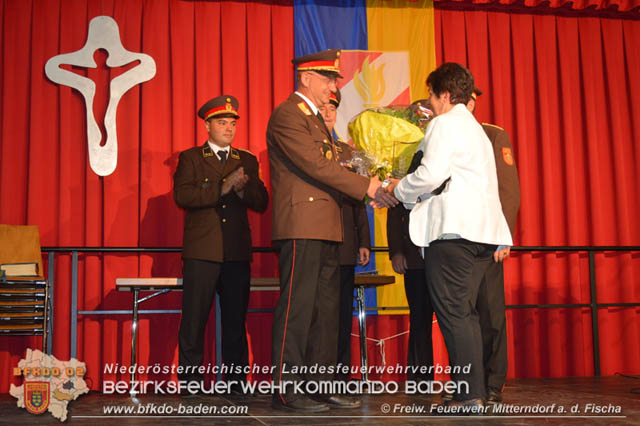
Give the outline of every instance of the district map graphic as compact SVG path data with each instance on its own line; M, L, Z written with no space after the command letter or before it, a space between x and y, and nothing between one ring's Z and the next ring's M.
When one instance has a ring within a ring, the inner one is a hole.
M74 358L68 361L61 361L53 356L45 354L38 350L27 349L25 358L19 361L18 367L14 368L14 376L24 376L23 386L10 385L10 394L17 399L17 407L26 408L31 414L41 414L48 410L53 416L63 422L67 419L68 407L69 402L90 391L83 378L86 371L85 363L81 362Z

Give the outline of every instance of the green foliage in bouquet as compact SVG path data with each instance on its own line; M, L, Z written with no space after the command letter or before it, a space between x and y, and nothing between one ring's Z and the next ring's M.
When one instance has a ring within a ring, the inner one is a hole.
M411 109L403 107L397 107L389 106L391 107L379 108L376 111L382 114L388 115L394 117L407 121L413 124L417 127L421 128L420 117L415 113Z

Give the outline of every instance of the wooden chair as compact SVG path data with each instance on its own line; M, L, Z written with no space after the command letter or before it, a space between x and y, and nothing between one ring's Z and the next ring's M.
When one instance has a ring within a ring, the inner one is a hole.
M43 274L42 261L38 226L22 226L0 225L0 265L11 263L37 263L38 276L22 277L6 277L0 281L0 336L11 335L43 335L43 352L46 352L50 309L50 287Z

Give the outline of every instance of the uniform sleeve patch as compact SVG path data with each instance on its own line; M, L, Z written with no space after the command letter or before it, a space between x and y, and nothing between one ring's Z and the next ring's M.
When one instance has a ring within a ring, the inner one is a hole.
M514 161L511 149L507 147L502 147L502 153L503 159L506 164L513 167Z

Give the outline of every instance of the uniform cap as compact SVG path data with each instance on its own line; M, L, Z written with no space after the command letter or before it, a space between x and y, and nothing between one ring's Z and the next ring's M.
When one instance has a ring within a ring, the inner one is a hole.
M339 73L339 59L341 52L339 49L331 49L299 57L293 59L292 62L297 67L297 71L314 71L330 77L335 77L344 78Z
M331 93L329 99L330 103L332 103L336 108L339 107L341 100L341 94L339 88L336 93Z
M220 116L239 118L238 112L239 104L237 99L230 95L222 95L207 101L198 111L198 116L204 120L207 120L213 117Z

